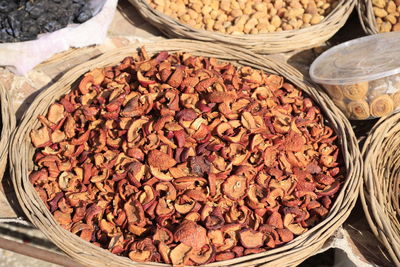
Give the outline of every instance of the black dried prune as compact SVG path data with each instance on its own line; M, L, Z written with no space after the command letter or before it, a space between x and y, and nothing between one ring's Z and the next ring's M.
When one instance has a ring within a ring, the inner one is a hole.
M36 21L32 20L26 20L28 21L24 21L22 25L22 31L23 31L25 36L34 37L40 33L40 30L36 23Z
M9 13L17 9L18 7L18 6L14 1L2 0L0 2L0 13Z
M8 15L8 23L12 31L13 36L17 38L20 36L21 32L21 24L20 20L17 19L14 15L10 15L9 17Z
M88 20L92 17L92 13L90 9L85 9L87 8L83 9L82 9L78 16L76 17L76 21L80 23L82 23Z
M52 32L62 28L61 24L58 21L54 20L55 21L50 21L45 25L44 26L45 31L48 32Z

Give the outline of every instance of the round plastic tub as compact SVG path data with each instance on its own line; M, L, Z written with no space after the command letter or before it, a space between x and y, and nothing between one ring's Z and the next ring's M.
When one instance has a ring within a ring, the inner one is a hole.
M390 32L381 34L373 35L352 40L331 48L319 56L312 64L310 70L310 76L316 82L323 85L327 92L335 103L344 113L349 119L362 120L387 116L396 111L400 110L400 32Z

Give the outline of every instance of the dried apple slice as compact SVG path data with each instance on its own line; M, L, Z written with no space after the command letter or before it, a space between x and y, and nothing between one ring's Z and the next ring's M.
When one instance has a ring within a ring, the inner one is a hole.
M246 178L242 176L233 175L228 178L225 181L222 185L222 187L224 194L228 197L233 200L238 200L242 199L246 196L247 192L247 180Z
M38 148L47 146L51 144L51 139L50 130L46 127L41 127L40 129L31 131L30 136L32 142L35 147Z
M138 262L145 262L150 260L151 255L151 251L146 250L140 251L142 250L132 250L134 251L130 251L128 255L131 260Z
M174 234L174 239L176 242L180 242L195 249L199 249L201 248L208 243L207 232L205 228L197 224L196 222L188 220L184 220L179 226L176 230Z
M148 162L151 167L157 168L161 170L168 170L168 169L173 167L177 162L170 156L169 155L158 150L153 150L149 152L148 157Z
M170 253L170 258L173 265L174 266L180 266L184 264L186 259L189 257L189 253L192 249L191 247L186 245L182 243L181 243L175 247Z
M214 246L212 245L206 244L202 248L195 250L197 249L194 249L190 252L189 259L193 261L195 264L199 265L206 264L212 261L213 261L216 252Z
M146 223L145 218L143 207L139 201L135 199L131 198L124 204L124 210L127 216L127 219L129 223L133 223L143 227Z
M239 236L241 244L246 248L259 248L263 245L266 238L264 234L262 232L258 232L252 229L246 229L239 232Z

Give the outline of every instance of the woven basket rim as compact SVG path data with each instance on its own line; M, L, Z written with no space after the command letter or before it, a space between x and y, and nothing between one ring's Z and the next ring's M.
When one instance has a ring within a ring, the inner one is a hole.
M358 0L356 8L357 8L358 13L361 25L365 33L370 35L374 34L378 34L379 32L376 22L376 21L373 9L373 5L371 0Z
M253 34L233 35L200 29L197 29L189 25L183 23L150 7L146 0L129 0L136 8L145 20L154 25L168 36L172 38L183 38L207 41L217 41L229 45L246 47L255 52L264 54L286 52L301 49L310 48L326 41L331 37L343 26L350 15L355 5L357 0L340 0L337 6L318 24L304 28L279 32L269 33Z
M253 54L241 48L232 49L225 46L198 41L180 40L174 39L143 44L150 55L165 50L170 52L185 51L193 54L219 58L228 61L236 61L240 64L267 70L271 73L278 73L300 88L316 101L325 113L325 119L330 120L330 125L340 137L344 164L348 176L327 218L304 234L284 246L263 253L251 255L228 261L213 263L206 266L226 266L234 264L236 266L263 266L271 264L290 265L296 265L317 251L349 215L357 200L361 178L362 161L356 138L349 122L343 114L334 104L324 92L318 91L303 76L299 71L283 62L279 62L274 59ZM116 64L126 56L131 55L137 51L138 45L107 52L97 58L77 66L66 73L54 84L40 93L24 115L19 126L13 135L11 155L11 167L13 182L18 199L26 215L47 237L68 254L81 263L92 266L98 265L99 260L112 262L114 266L168 266L164 264L157 264L133 263L130 259L114 255L83 240L59 226L36 193L28 178L28 169L32 169L31 156L34 150L30 142L29 133L31 129L38 127L37 115L46 113L49 105L76 85L76 80L87 71L95 66L100 67Z
M1 131L0 148L0 183L4 174L7 163L8 157L8 147L10 140L11 134L15 127L16 122L15 121L15 113L14 113L10 95L5 86L0 83L1 113L1 119L2 127Z
M386 248L393 262L400 267L400 220L398 219L400 215L400 210L397 210L397 219L396 216L396 210L392 205L398 205L400 182L394 185L392 183L394 178L392 174L400 171L399 162L398 162L400 155L397 151L399 144L397 140L400 138L400 113L396 113L387 117L381 118L373 128L369 134L362 149L362 154L364 161L364 179L360 189L360 197L367 220L372 231L377 238ZM393 192L397 186L397 191ZM392 203L397 200L397 204Z

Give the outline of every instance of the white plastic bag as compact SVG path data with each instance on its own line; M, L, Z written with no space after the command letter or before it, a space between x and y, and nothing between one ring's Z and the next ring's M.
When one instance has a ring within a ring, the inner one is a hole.
M105 41L108 29L112 21L114 15L118 0L92 0L90 5L95 15L87 21L81 24L71 24L66 27L51 33L39 35L38 39L30 41L13 43L4 43L0 44L0 66L5 66L18 75L24 75L37 65L50 58L54 54L67 50L71 47L82 47L96 44L100 44Z

